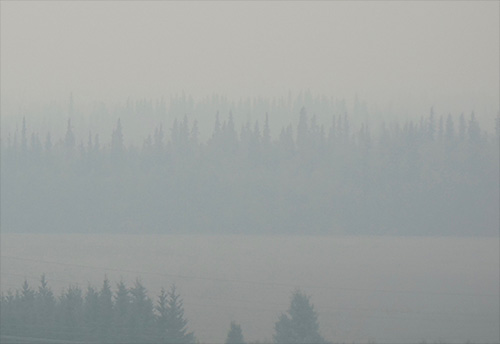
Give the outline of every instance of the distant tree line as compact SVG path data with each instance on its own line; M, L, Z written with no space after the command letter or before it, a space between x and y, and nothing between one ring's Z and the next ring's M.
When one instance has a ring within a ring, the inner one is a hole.
M189 331L184 313L182 300L173 285L168 291L162 289L155 303L150 299L145 288L138 279L132 287L127 287L123 281L119 282L113 292L109 281L105 279L100 290L89 285L84 292L79 286L70 286L62 291L57 298L49 286L43 274L38 289L32 289L26 280L21 288L2 294L0 298L0 339L1 343L22 342L112 343L156 343L181 344L198 343L193 332ZM273 342L277 344L327 344L326 340L320 335L317 314L307 295L297 289L292 295L289 309L281 315L275 325ZM235 322L231 322L225 344L245 344L241 326Z
M200 141L197 121L190 122L187 117L175 121L168 130L159 125L144 140L142 146L126 146L122 122L118 120L113 131L103 138L97 133L89 133L85 140L77 139L70 119L63 138L28 131L29 124L23 120L20 132L11 133L2 139L1 152L1 228L8 232L62 232L249 233L456 235L498 235L498 214L500 117L496 118L494 135L482 130L475 116L436 116L433 110L419 121L383 124L376 135L366 123L354 129L347 113L334 115L328 125L320 123L302 107L297 126L282 127L278 136L272 137L268 113L262 122L248 122L238 129L230 112L225 119L216 114L212 136L206 141Z

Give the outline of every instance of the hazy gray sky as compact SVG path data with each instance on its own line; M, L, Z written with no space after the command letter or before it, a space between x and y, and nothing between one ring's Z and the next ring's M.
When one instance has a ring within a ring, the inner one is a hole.
M2 101L66 99L70 91L84 99L123 100L130 96L135 98L168 96L183 91L196 97L219 93L233 97L261 95L284 95L306 89L319 93L341 97L351 97L356 93L365 100L382 103L414 100L474 105L488 103L489 108L498 109L499 79L499 2L450 1L434 2L346 2L134 2L130 1L86 2L39 1L11 2L1 1L1 81Z

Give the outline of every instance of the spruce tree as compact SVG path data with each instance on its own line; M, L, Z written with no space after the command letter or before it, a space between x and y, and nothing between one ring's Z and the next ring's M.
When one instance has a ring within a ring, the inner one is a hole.
M155 307L156 312L156 316L155 321L156 319L157 332L158 336L161 340L162 343L166 341L168 322L169 313L168 304L168 295L164 288L162 288L159 296L158 297L157 305Z
M243 344L245 343L242 332L241 326L233 321L232 321L230 325L230 329L227 335L226 339L225 344Z
M114 318L115 338L122 341L127 337L127 332L129 317L129 312L131 300L130 299L129 291L123 281L120 281L117 285L117 289L115 293L114 312Z
M69 286L62 294L60 298L59 310L60 323L62 326L64 339L77 340L83 339L83 301L81 289L77 286Z
M68 119L67 126L67 130L65 135L64 144L67 150L69 151L73 150L73 149L75 145L75 137L73 133L71 123L71 119Z
M116 127L113 132L112 134L111 147L113 153L117 155L122 153L124 149L123 138L122 128L121 121L122 120L118 119Z
M35 295L36 317L37 329L37 335L44 338L50 338L52 334L54 322L56 302L55 298L52 291L48 285L44 273L40 280L40 285L36 294Z
M99 326L100 324L99 333L99 338L101 342L110 342L112 333L113 311L113 307L112 292L110 286L109 280L105 277L102 288L99 293Z
M99 333L99 294L97 290L93 287L89 285L87 289L84 301L84 320L86 336L87 340L96 341L100 338L98 337Z
M153 315L153 304L151 300L147 295L147 290L137 278L134 285L130 290L130 314L128 326L129 338L135 342L145 342L149 341L149 337L152 332L154 320Z
M320 334L319 331L318 317L313 305L310 302L310 297L300 291L295 291L292 296L290 308L288 309L287 314L281 314L278 321L275 324L274 342L282 344L314 344L327 343Z
M187 321L184 317L184 311L182 301L176 291L175 285L172 286L167 295L168 296L167 305L168 313L165 334L166 339L165 343L174 344L187 344L195 342L194 332L188 332L187 325Z
M21 331L31 336L35 334L35 326L34 328L35 315L33 311L35 303L35 293L28 283L26 279L22 285L21 292L15 296L19 302L19 315L18 320L20 324Z

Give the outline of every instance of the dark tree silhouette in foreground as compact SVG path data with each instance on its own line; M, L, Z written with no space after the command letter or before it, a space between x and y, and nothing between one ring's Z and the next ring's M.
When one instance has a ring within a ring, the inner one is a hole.
M327 343L324 338L320 335L319 331L318 316L313 306L310 302L310 298L302 292L297 290L292 295L290 307L287 312L280 315L279 319L275 324L274 342L278 344L307 344L305 343L312 344Z
M184 317L184 311L182 301L174 286L173 285L166 295L167 296L166 300L164 292L161 295L158 303L157 310L163 308L165 309L163 317L165 321L163 330L160 336L165 339L165 343L176 344L180 344L195 343L194 332L188 332L187 325L187 321ZM165 306L165 300L166 301L166 308Z
M232 321L230 325L230 329L227 335L227 337L225 341L225 344L243 344L245 343L244 338L242 332L241 326L233 321Z

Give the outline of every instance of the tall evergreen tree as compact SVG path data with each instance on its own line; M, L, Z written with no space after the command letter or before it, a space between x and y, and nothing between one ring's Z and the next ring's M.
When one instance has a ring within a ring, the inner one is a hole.
M449 143L453 142L455 138L455 132L453 120L451 114L448 114L446 122L446 130L445 128L446 141Z
M465 118L463 113L461 113L459 120L459 137L460 141L464 141L466 136L466 125Z
M38 328L38 336L45 338L50 338L53 330L52 328L54 324L55 318L56 301L52 291L48 285L46 278L44 273L40 280L40 285L37 292L35 296L36 314L36 321Z
M84 301L84 323L86 335L87 340L96 341L99 339L99 306L100 308L99 299L99 294L97 290L93 287L89 285L87 289Z
M19 311L19 315L18 322L19 320L22 330L29 335L35 335L35 315L33 311L35 304L35 293L28 283L26 279L22 286L20 294L17 298L20 304Z
M300 113L299 122L297 128L297 136L296 143L297 141L297 146L302 152L306 149L308 142L309 131L308 126L308 121L306 109L303 106L301 110L300 109Z
M173 344L185 344L194 343L195 341L194 333L187 330L187 321L184 317L184 311L182 301L176 291L175 285L171 287L168 293L167 307L168 311L167 322L165 332L166 343Z
M124 341L127 337L128 333L128 327L129 323L131 299L129 293L129 291L123 281L120 281L117 285L117 289L115 293L114 310L113 314L115 333L114 337L120 341Z
M266 150L268 150L270 146L271 142L271 138L269 122L269 117L268 113L266 113L262 137L263 148Z
M190 133L190 145L195 151L198 147L199 141L198 142L199 136L198 122L195 120L193 123Z
M99 331L99 337L101 341L106 342L110 341L112 333L111 329L113 320L113 306L112 293L109 281L105 276L102 287L99 293L99 322L100 326Z
M443 117L441 114L439 118L438 133L438 139L440 143L443 141L444 133L444 122Z
M72 151L74 149L75 145L75 137L73 133L71 123L71 119L68 119L67 126L67 130L65 135L64 144L66 148L68 151Z
M116 127L114 130L112 134L111 147L113 153L116 154L120 154L124 150L123 141L123 135L121 122L120 118L119 120L118 118Z
M147 338L153 331L154 320L153 315L153 305L151 299L148 297L146 289L137 278L134 285L130 290L130 314L128 326L129 338L130 339L136 342L144 342L149 341Z
M26 120L24 116L23 117L22 126L22 130L21 135L22 133L21 140L22 140L21 143L22 152L25 153L26 153L27 149L27 133Z
M82 332L83 328L83 303L82 292L80 288L76 286L70 286L61 294L59 307L60 307L59 315L61 318L59 323L63 325L64 335L65 338L77 340L83 339L84 333Z
M230 328L225 341L225 344L245 344L244 338L242 332L241 326L233 321L230 324Z
M160 153L163 149L163 141L164 135L162 125L160 124L159 128L157 128L155 129L154 138L154 144L153 142L156 151Z
M431 107L429 116L427 121L426 132L428 139L432 141L433 139L434 141L435 129L435 116L433 107Z
M155 307L156 313L156 324L158 337L160 338L163 343L166 342L169 317L168 298L168 294L163 287L158 297L157 304Z
M290 308L288 309L287 314L281 314L278 321L275 324L274 342L281 344L312 344L327 343L320 334L319 331L318 316L313 306L310 302L310 297L300 291L295 291L292 296Z
M468 125L468 134L469 140L476 143L480 141L481 133L479 125L475 117L474 111L473 113L472 111L471 116Z

